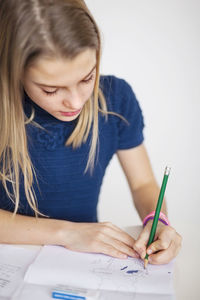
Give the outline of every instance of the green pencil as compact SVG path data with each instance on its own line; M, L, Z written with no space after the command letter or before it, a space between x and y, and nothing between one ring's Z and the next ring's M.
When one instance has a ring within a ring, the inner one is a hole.
M155 235L157 226L160 213L163 201L165 191L167 182L168 181L168 177L170 172L170 168L166 166L163 179L157 204L155 214L152 225L149 240L147 245L147 249L148 247L154 240ZM147 253L144 260L144 267L145 269L148 263L148 259L149 255Z

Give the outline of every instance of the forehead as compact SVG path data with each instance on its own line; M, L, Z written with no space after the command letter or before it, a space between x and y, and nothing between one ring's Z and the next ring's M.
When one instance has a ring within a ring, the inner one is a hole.
M68 59L60 57L56 58L48 58L42 57L36 60L25 72L28 79L36 82L51 86L66 86L74 83L74 82L82 80L92 69L96 64L96 51L92 49L87 49L72 59Z

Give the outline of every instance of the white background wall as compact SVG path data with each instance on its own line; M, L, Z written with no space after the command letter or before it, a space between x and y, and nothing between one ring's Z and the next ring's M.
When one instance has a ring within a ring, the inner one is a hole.
M85 0L94 16L101 30L103 41L103 49L101 73L106 74L112 74L124 78L131 84L142 107L145 120L145 142L157 181L161 184L165 166L169 164L172 168L166 192L166 197L168 205L169 217L173 225L177 228L182 223L194 223L199 224L200 206L200 158L200 123L199 119L200 109L200 0L126 0L122 1L116 0ZM100 197L99 210L100 221L107 220L111 221L119 226L127 226L141 223L132 204L131 196L125 179L116 157L111 162L106 172Z

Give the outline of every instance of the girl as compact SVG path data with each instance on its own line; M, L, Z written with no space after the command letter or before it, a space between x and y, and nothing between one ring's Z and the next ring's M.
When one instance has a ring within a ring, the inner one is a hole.
M150 254L149 262L153 264L167 263L178 254L182 238L168 223L166 216L161 216L157 232L157 240L146 250L151 225L150 213L155 208L159 192L143 142L143 119L140 107L131 88L124 80L111 76L99 76L101 42L98 28L83 0L0 0L0 132L1 136L0 149L1 162L0 167L0 243L35 244L55 244L64 246L74 251L98 252L121 258L129 256L145 258L146 251ZM100 189L105 171L111 158L116 152L128 181L137 211L142 219L146 218L147 222L137 241L116 226L108 222L99 223L96 211ZM166 214L166 206L164 202L162 213Z

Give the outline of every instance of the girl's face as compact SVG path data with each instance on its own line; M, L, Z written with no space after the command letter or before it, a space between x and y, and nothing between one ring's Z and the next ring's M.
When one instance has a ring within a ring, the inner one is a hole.
M55 58L52 59L48 58L43 58L39 59L25 71L23 82L24 88L29 97L39 106L58 119L64 121L71 121L77 118L83 108L84 105L88 100L92 94L94 87L96 75L96 51L88 48L88 49L84 51L73 59Z

